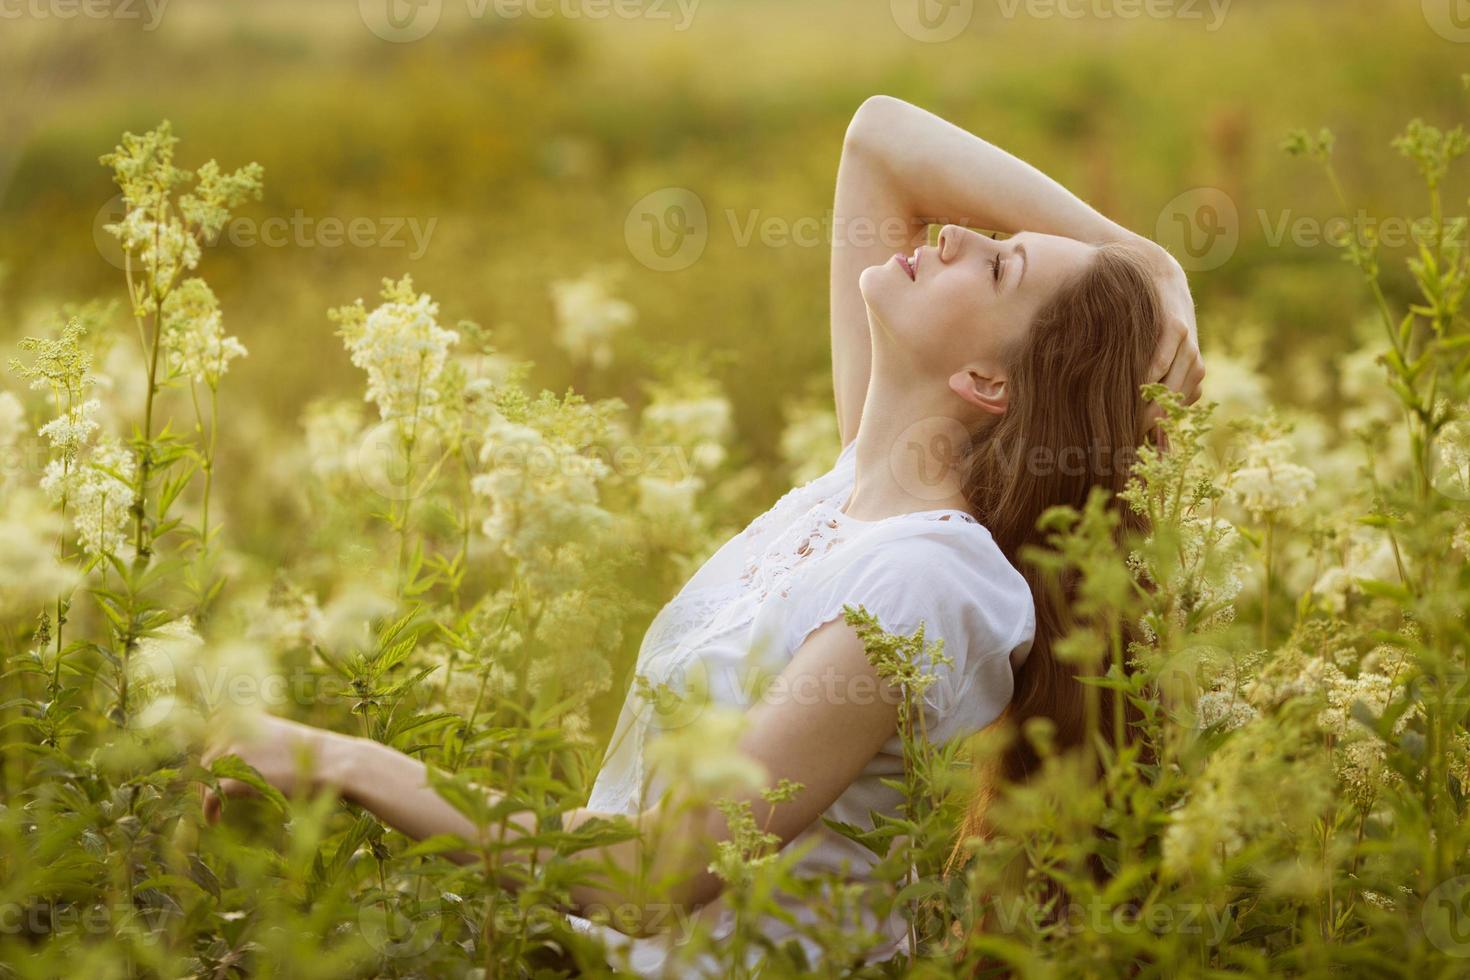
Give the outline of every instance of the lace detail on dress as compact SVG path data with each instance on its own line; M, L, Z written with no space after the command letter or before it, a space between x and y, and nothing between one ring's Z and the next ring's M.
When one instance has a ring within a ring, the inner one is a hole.
M763 601L775 592L784 598L789 594L789 582L793 572L813 555L825 555L843 540L841 523L819 506L811 509L808 514L791 525L764 550L750 555L740 581Z
M820 500L804 515L794 522L765 549L752 549L740 580L763 601L774 592L783 598L788 598L794 572L814 558L827 554L844 541L851 526L868 527L877 522L855 521L843 514L840 508L846 493L845 489ZM895 515L901 517L938 521L957 519L968 523L979 524L972 516L959 511L947 510Z

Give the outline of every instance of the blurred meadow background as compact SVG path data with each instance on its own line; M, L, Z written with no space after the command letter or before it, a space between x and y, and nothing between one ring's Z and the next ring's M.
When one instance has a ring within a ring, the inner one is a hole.
M1145 459L1130 505L1158 530L1124 559L1100 517L1053 523L1057 552L1107 595L1109 625L1142 624L1134 688L1156 767L1125 753L1107 760L1105 785L1082 794L1065 758L1009 805L1010 838L978 845L963 889L946 863L970 780L963 752L915 751L903 819L872 830L884 857L859 902L905 911L920 976L987 956L1030 976L1083 975L1462 975L1470 878L1470 512L1465 169L1441 168L1464 151L1470 28L1453 0L387 0L0 0L0 364L0 625L0 976L530 976L543 961L599 972L603 952L579 947L559 912L599 830L556 838L560 859L519 872L488 852L468 871L353 810L272 796L212 832L201 826L197 784L247 773L193 754L230 707L267 708L389 743L432 763L459 809L486 827L483 785L553 821L585 797L648 622L702 558L792 486L826 470L835 452L827 315L830 206L844 128L863 99L881 92L920 104L1032 162L1121 224L1163 242L1190 272L1215 414L1171 408L1176 453ZM113 163L138 186L157 176L162 142L118 142L170 121L181 168L261 166L262 194L241 194L188 280L131 306L125 282L182 273L135 231L159 212L122 203ZM1049 871L1014 893L1033 910L1058 882L1100 908L1219 914L1219 935L1033 923L965 932L975 897L1001 895L1018 853ZM759 947L758 923L776 889L809 894L757 834L722 854L721 878L747 911L736 939ZM733 727L701 724L671 736L663 757L711 795ZM858 938L834 928L820 938L837 974L876 976ZM415 343L436 391L404 412L405 348ZM218 695L234 678L289 680L286 697ZM790 951L768 950L771 976L806 974ZM68 914L104 908L105 927L80 936ZM496 454L508 446L551 460L549 474ZM154 406L143 350L165 350ZM1421 253L1408 231L1429 218L1439 233ZM507 901L499 872L525 874L524 890ZM1328 176L1323 145L1290 132L1336 134ZM1105 592L1137 575L1160 588ZM1357 241L1356 269L1333 237Z
M444 320L472 319L489 330L498 350L534 361L536 384L641 403L653 353L700 358L732 400L739 453L764 474L751 509L781 489L780 431L791 402L829 397L825 226L844 127L864 97L883 92L915 101L1035 163L1111 217L1180 251L1181 234L1211 235L1215 219L1182 193L1216 187L1234 204L1237 243L1222 262L1219 247L1192 279L1207 353L1233 349L1268 366L1273 397L1327 407L1336 403L1336 360L1350 348L1370 301L1329 244L1272 233L1341 214L1319 173L1279 151L1289 128L1330 126L1338 136L1341 177L1351 199L1374 216L1422 217L1415 176L1386 145L1410 114L1446 123L1463 103L1457 80L1470 47L1438 35L1417 0L1236 0L1221 9L1180 2L1178 17L1035 16L1053 8L979 1L958 37L930 43L900 28L902 3L810 0L702 0L687 17L673 3L634 5L649 16L578 16L578 5L510 5L511 18L459 2L401 5L439 18L425 37L402 44L380 39L372 0L173 0L155 16L139 1L128 18L12 17L0 33L4 101L0 146L0 350L70 302L118 296L120 253L101 225L120 216L110 175L95 162L123 133L173 121L185 167L215 157L227 170L257 160L266 172L264 197L237 212L263 238L271 218L297 223L269 244L225 240L206 250L206 267L230 328L252 353L233 369L235 435L219 449L232 534L247 552L277 563L310 540L279 534L268 447L296 428L310 401L355 392L356 375L323 313L405 273L442 303ZM615 293L636 309L637 325L617 335L616 368L582 380L556 341L550 284L604 268L619 276ZM693 191L707 212L707 245L696 261L672 272L648 268L627 229L638 202L671 187ZM357 244L321 231L322 220L367 221Z

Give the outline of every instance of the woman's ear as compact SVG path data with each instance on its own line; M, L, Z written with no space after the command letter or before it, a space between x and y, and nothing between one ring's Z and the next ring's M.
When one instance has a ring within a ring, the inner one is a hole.
M959 396L970 404L989 414L1001 415L1006 412L1008 401L1008 389L1005 377L988 377L970 369L955 372L949 379L949 387Z

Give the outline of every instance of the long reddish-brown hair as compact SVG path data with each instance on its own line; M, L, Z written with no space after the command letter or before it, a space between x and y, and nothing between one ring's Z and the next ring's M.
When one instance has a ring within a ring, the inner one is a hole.
M997 762L981 771L976 794L961 828L956 857L966 839L989 834L986 812L995 789L1008 783L1024 783L1041 762L1034 749L1020 733L1028 720L1046 717L1054 727L1053 744L1063 750L1080 746L1089 738L1085 686L1077 679L1077 665L1059 662L1052 649L1073 622L1070 607L1074 581L1046 573L1025 559L1024 550L1044 544L1036 523L1046 509L1062 504L1081 509L1095 488L1122 491L1142 437L1145 404L1140 391L1162 327L1161 305L1142 260L1125 245L1101 245L1088 268L1060 290L1040 313L1009 360L1009 407L995 422L974 437L964 489L973 513L989 530L1008 560L1028 579L1036 610L1036 633L1030 652L1017 675L1013 698L1001 722L1012 734ZM1141 530L1141 520L1113 497L1121 534ZM1097 720L1114 716L1105 689ZM1112 725L1104 725L1103 737L1112 739Z

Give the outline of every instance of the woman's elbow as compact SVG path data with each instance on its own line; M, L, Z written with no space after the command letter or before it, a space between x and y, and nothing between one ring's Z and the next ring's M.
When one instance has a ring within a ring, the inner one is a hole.
M910 106L901 100L887 95L874 95L869 97L858 107L848 125L844 139L844 154L874 154L882 152L888 140L892 138L896 121Z

